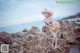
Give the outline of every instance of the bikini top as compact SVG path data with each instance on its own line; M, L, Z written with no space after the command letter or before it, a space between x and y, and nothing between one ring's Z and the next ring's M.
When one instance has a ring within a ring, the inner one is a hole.
M51 22L47 23L47 21L46 23L45 21L46 25L49 25L53 23Z

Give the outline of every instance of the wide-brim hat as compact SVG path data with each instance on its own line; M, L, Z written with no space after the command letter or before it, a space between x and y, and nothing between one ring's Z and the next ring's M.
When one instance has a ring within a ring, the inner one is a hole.
M42 11L42 14L47 13L51 15L53 15L53 12L49 10L46 9Z

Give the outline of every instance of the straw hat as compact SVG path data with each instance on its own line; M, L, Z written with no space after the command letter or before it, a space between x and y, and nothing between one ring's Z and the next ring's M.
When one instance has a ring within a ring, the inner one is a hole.
M53 13L53 12L49 10L45 9L46 10L42 11L42 14L47 13L51 15L52 17Z

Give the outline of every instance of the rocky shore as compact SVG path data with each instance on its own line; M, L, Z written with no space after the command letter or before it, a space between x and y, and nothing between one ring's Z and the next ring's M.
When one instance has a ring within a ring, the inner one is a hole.
M9 44L10 46L9 53L69 53L70 48L71 48L75 47L80 48L80 20L72 22L66 20L63 20L59 21L59 22L61 26L60 30L57 31L58 39L58 44L60 47L56 49L57 50L52 49L51 45L52 43L52 35L49 30L48 27L43 26L42 31L38 28L35 26L33 26L30 30L24 29L23 31L10 34L6 32L0 32L0 45L3 44Z

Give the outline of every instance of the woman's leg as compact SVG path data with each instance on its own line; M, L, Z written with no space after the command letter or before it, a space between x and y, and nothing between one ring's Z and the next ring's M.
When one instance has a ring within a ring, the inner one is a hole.
M53 32L52 34L53 36L52 42L52 46L53 48L57 48L57 37L56 33Z
M57 41L57 35L55 38L55 48L59 47L58 46Z
M53 36L52 41L52 48L55 48L55 38Z

